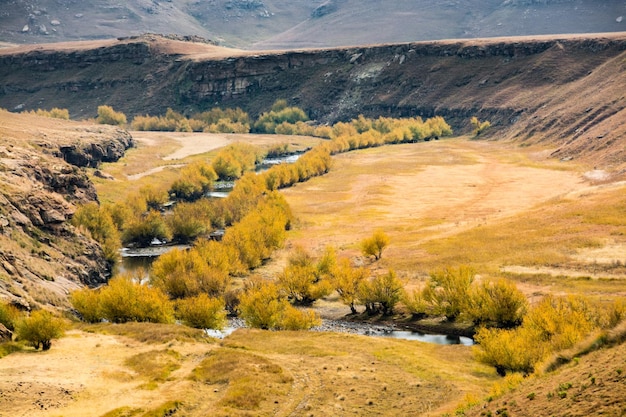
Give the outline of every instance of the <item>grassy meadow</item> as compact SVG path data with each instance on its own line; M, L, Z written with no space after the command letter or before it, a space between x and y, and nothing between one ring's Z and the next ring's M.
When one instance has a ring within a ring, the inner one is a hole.
M626 295L624 280L626 237L624 184L590 183L583 175L590 168L571 162L561 162L546 158L550 150L460 138L371 148L335 155L330 173L282 190L295 217L285 245L253 274L273 278L283 268L292 249L300 245L317 257L331 244L339 255L378 274L393 268L408 288L421 287L431 272L447 267L471 266L479 279L508 276L532 302L546 294L585 294L607 301ZM17 381L31 384L0 403L18 415L55 417L82 416L110 417L151 416L318 416L453 415L488 397L508 391L509 380L501 379L493 368L476 361L471 347L456 345L443 346L412 341L338 333L239 329L221 341L206 336L203 332L178 325L139 323L113 324L78 324L33 363L31 348L18 348L7 361L0 361L0 392L11 388ZM135 135L137 146L118 162L99 168L114 179L93 178L102 202L118 202L144 185L168 188L181 166L199 159L211 159L221 146L240 140L266 147L288 143L293 150L314 146L321 139L274 135L220 135L142 132ZM382 229L391 239L379 261L362 256L359 241ZM333 293L312 306L324 317L339 318L351 312ZM31 398L34 391L45 392L36 402ZM23 369L25 374L15 375L13 368Z

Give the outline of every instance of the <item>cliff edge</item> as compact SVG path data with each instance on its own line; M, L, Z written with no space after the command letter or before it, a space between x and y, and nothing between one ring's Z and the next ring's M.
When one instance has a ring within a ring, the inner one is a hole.
M68 292L84 284L93 286L106 282L111 273L98 243L78 231L69 222L78 205L97 200L95 188L81 167L97 165L99 161L119 159L127 148L134 144L128 132L113 127L66 121L25 114L14 114L0 110L0 224L0 298L26 309L36 305L66 306Z

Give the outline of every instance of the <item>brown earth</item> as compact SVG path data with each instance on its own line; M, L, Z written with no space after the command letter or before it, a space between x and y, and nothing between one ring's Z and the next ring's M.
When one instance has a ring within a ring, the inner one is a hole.
M173 415L198 416L249 416L299 416L322 415L365 416L409 414L429 416L452 410L467 392L482 395L496 378L490 369L472 362L470 348L465 346L441 346L398 340L329 333L274 332L240 329L222 341L178 340L176 326L134 325L98 326L102 330L72 331L65 337L53 343L52 349L46 352L22 351L0 360L0 417L40 417L67 416L94 417L106 415L143 415L168 401L183 403ZM218 381L206 382L192 380L192 372L205 359L220 355L236 355L240 361L230 365L226 356L221 356L224 366L215 368ZM130 326L137 332L172 334L147 343L123 335ZM257 405L225 405L224 401L234 396L261 398ZM160 367L169 363L171 371L158 377ZM131 358L138 358L145 364L129 364Z
M96 190L82 167L96 165L102 161L113 161L119 158L132 143L132 139L125 131L109 126L98 126L91 123L78 123L30 115L18 115L0 111L0 199L0 298L26 308L41 305L67 306L67 292L84 284L105 283L112 267L103 260L102 250L96 242L80 233L69 223L78 205L97 200Z

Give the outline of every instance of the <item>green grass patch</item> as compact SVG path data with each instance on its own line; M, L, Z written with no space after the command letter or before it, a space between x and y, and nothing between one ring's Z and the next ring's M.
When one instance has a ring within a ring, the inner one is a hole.
M259 408L262 402L277 396L283 397L289 393L293 379L280 365L264 357L244 351L224 348L211 353L193 372L192 379L212 385L226 385L226 391L220 402L221 406L230 407L242 410L254 410Z
M168 350L155 350L135 355L129 358L125 361L125 365L132 369L141 377L149 381L139 388L149 389L153 389L157 388L158 384L162 383L168 380L172 372L180 368L181 355L175 351L167 349Z

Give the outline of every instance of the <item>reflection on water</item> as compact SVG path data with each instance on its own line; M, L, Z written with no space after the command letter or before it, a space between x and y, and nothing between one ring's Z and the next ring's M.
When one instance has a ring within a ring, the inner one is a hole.
M474 344L474 342L471 338L467 337L451 335L431 334L427 334L419 332L394 330L390 332L376 334L379 336L402 339L409 340L415 340L430 343L446 345L461 345L470 346Z
M121 252L121 261L119 264L119 273L133 273L142 270L146 273L148 272L152 264L159 256L176 248L181 250L191 248L187 245L172 245L168 246L163 245L159 246L153 246L142 248L123 248Z

